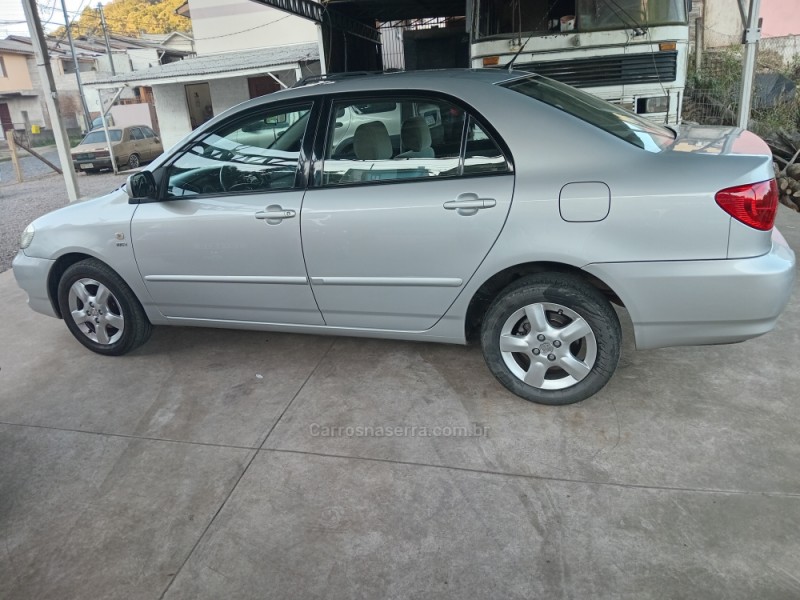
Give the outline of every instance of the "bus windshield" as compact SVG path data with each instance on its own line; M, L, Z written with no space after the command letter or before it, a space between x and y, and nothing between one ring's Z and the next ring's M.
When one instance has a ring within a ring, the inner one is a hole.
M687 24L686 0L534 0L511 2L504 0L474 0L474 13L477 17L475 30L476 38L503 37L530 35L545 35L566 29L581 32L621 29L634 29L660 25Z

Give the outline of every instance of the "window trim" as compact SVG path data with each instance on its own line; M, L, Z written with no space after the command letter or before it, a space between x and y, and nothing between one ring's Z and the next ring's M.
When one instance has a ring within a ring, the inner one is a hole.
M318 129L322 102L319 97L308 97L277 103L265 102L215 123L209 128L194 136L177 150L162 164L158 168L161 172L156 198L141 202L167 202L179 200L201 199L221 197L258 195L302 191L308 188L312 150ZM271 190L238 191L234 194L228 192L202 193L189 197L171 197L167 195L169 179L169 170L190 148L206 139L220 129L246 122L254 116L265 112L297 110L310 104L309 119L298 157L294 185L286 188Z
M313 150L310 179L308 185L309 189L341 189L377 185L429 182L440 180L451 180L459 178L491 177L515 174L515 163L510 148L494 127L484 118L479 111L463 100L446 93L432 90L414 89L383 89L379 90L367 90L326 95ZM458 174L425 178L411 178L378 180L366 182L323 184L325 152L329 138L335 130L331 125L334 121L333 108L334 103L364 98L380 100L385 97L400 102L404 100L421 100L445 101L461 109L465 114L462 130ZM507 170L482 173L463 174L466 140L466 131L470 118L474 118L497 146L505 159Z

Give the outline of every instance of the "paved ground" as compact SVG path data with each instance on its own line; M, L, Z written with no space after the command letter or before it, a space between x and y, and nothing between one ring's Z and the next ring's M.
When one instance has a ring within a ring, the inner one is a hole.
M626 346L618 374L601 394L577 406L550 408L529 404L505 392L486 371L478 349L413 343L161 327L150 343L126 359L93 356L72 340L61 322L31 313L8 272L0 275L0 529L0 598L208 599L229 598L776 598L800 598L800 453L797 350L800 346L800 307L797 294L775 333L735 346L634 352ZM477 424L489 432L477 437L347 436L347 427L445 427ZM800 222L783 207L778 221L793 247L800 248ZM343 427L345 436L325 437L326 427Z

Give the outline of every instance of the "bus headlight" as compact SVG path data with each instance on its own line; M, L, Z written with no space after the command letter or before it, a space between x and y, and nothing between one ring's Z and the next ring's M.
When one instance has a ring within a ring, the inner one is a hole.
M655 113L668 112L669 106L669 96L657 96L659 97L639 98L637 100L637 108L636 112L640 114L647 113Z
M20 244L21 249L25 249L29 247L34 237L35 230L33 224L29 224L25 229L22 234Z

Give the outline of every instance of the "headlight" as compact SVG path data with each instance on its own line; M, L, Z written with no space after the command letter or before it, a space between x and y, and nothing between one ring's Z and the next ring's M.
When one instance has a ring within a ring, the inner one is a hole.
M637 108L636 112L640 114L645 113L649 113L668 112L669 108L669 96L657 96L659 97L639 98L637 101Z
M29 224L22 233L20 245L21 249L25 249L29 247L34 237L35 229L33 224Z

